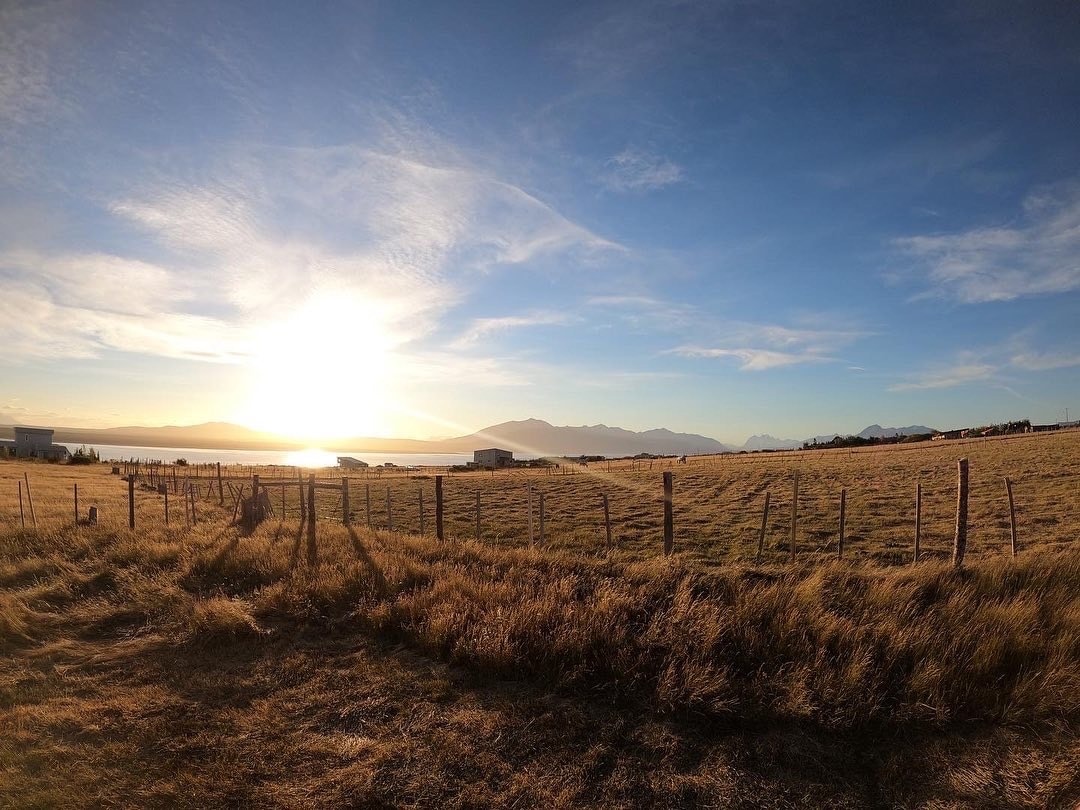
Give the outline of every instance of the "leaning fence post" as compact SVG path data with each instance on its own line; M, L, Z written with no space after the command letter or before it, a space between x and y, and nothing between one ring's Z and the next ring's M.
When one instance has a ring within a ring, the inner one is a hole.
M917 563L920 557L921 545L921 501L922 495L921 482L916 484L915 503L915 534L913 564Z
M673 473L669 471L663 472L664 523L663 521L664 543L664 556L668 556L672 554L673 550Z
M219 505L223 507L224 505L224 497L222 483L221 462L216 462L217 483L219 490ZM174 483L175 481L175 469L174 471Z
M1016 520L1012 487L1012 483L1009 477L1004 477L1008 498L1010 517L1011 541L1011 556L1016 557L1018 550L1018 544Z
M135 529L135 510L134 493L135 479L134 475L129 475L128 479L129 523L129 529Z
M757 556L759 561L763 552L764 543L766 535L770 502L770 493L766 490L763 507L762 518L758 541Z
M968 514L968 459L959 459L957 464L958 478L957 501L953 556L953 565L958 568L962 566L966 549Z
M612 534L608 493L603 493L602 497L606 536L606 544L609 549L612 547Z
M838 559L842 559L843 553L845 530L846 502L846 489L842 488L840 498L839 532L838 549Z
M348 477L342 477L341 481L342 503L342 519L343 525L350 526L350 485Z
M435 506L436 528L436 537L438 541L444 540L444 522L443 479L443 475L435 475L435 494L436 502Z
M24 472L24 477L26 485L26 490L31 514L32 524L35 529L37 528L36 517L36 512L32 495L31 485L28 478L28 474Z
M168 487L166 486L164 493L164 509L165 525L168 526L169 524L169 496Z

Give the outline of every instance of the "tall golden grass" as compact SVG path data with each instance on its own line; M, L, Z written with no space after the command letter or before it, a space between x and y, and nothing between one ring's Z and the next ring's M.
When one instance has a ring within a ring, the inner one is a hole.
M126 487L100 470L0 463L0 489L30 470L40 528L0 527L0 805L21 806L493 806L924 806L1073 807L1080 797L1080 554L1059 525L1048 541L1030 524L1026 547L1016 560L988 548L961 571L933 557L917 566L880 565L874 553L839 562L810 554L789 566L779 554L763 562L703 560L693 551L659 559L651 542L605 554L585 538L554 540L549 548L527 549L519 542L436 542L433 538L320 522L314 543L294 520L266 522L249 534L229 524L231 513L206 504L197 526L161 525L159 495L139 493L139 530L124 527ZM76 477L102 508L103 524L83 527L47 504L68 494ZM1051 463L1022 456L1000 463L1061 480Z

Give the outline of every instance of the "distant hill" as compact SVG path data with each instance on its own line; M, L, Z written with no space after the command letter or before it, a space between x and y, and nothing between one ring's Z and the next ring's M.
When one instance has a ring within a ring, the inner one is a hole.
M934 429L925 426L915 425L905 427L893 428L884 428L876 424L872 424L856 435L862 438L891 438L900 435L906 436L933 433Z
M704 454L743 451L797 449L807 442L828 443L838 434L825 434L805 440L777 438L766 434L752 436L740 447L733 447L702 435L674 432L664 427L640 432L605 425L555 426L543 420L532 418L494 425L471 434L440 440L426 440L374 437L355 437L324 441L321 445L332 449L389 453L470 453L474 450L496 446L524 455L578 456L583 455L625 456L646 453L661 455ZM294 441L226 422L210 422L189 426L130 426L101 429L56 427L55 442L177 448L276 450L304 449L309 443ZM927 426L885 427L873 424L856 434L864 439L932 433ZM0 413L0 438L13 438L13 427L2 423L8 416Z
M767 434L753 435L742 445L741 449L746 451L767 450L780 450L797 449L802 447L804 440L794 439L780 439Z
M544 420L534 419L505 422L468 435L429 444L433 452L470 452L476 449L497 446L525 455L590 455L623 456L641 453L664 454L697 454L726 452L733 448L714 439L695 434L678 433L662 428L638 432L601 424L589 426L554 426Z
M325 441L322 445L331 449L392 453L470 453L474 450L496 446L524 455L596 455L617 456L641 453L664 454L693 454L726 452L733 449L709 437L675 432L663 428L639 432L601 425L559 428L537 418L494 425L472 434L438 441L373 437L354 437ZM229 423L211 422L197 425L150 427L131 426L102 429L56 427L56 442L176 448L291 450L304 448L308 444L289 440ZM0 427L0 437L12 438L12 427Z
M140 426L128 426L102 429L92 428L55 427L54 442L68 443L171 448L250 449L285 450L302 449L305 445L229 423L213 422L196 425L150 427ZM0 427L0 437L11 438L14 434L13 427ZM46 428L51 425L38 425Z

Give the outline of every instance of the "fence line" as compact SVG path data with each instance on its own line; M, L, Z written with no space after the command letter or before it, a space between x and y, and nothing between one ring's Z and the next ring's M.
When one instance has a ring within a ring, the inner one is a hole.
M603 549L626 548L627 537L638 547L648 541L650 504L659 505L656 553L668 556L678 549L696 553L708 547L733 556L750 550L760 560L770 539L786 533L788 543L776 542L768 548L795 560L798 551L833 552L843 560L854 542L861 543L868 537L863 527L885 541L873 547L855 546L856 552L901 556L912 562L945 553L940 544L930 552L923 545L928 538L939 544L946 538L942 530L926 532L925 517L941 524L948 512L946 487L915 482L915 498L879 491L877 486L841 486L826 494L819 480L808 493L803 486L804 469L794 468L789 477L774 476L770 482L758 483L744 493L733 493L731 484L716 488L717 497L675 502L674 487L675 471L663 470L659 486L621 509L600 482L592 496L577 489L569 502L561 483L535 487L532 479L509 497L482 498L481 490L446 493L441 475L434 476L436 538L469 536L463 525L470 511L476 542L533 542L536 496L539 500L539 543L594 536ZM312 533L317 520L335 520L349 526L355 516L350 499L351 476L319 480L313 472L305 479L281 473L267 479L256 473L246 480L226 475L227 470L211 464L187 471L180 465L132 463L126 477L129 527L146 518L146 508L135 509L136 491L161 495L165 525L170 525L170 494L183 499L185 524L197 526L211 505L223 505L234 522L249 528L271 517L284 521L296 514ZM1006 530L1011 555L1019 554L1023 532L1035 531L1040 521L1058 524L1061 514L1041 519L1040 507L1048 503L1060 504L1060 498L1049 499L1029 486L1017 493L1013 477L997 478L994 488L986 478L973 487L966 458L957 462L956 499L951 554L954 565L963 565L972 525L984 534ZM385 523L374 520L369 483L365 482L364 518L369 527L412 532L415 524L411 507L395 510L391 486L385 488ZM18 483L18 525L34 527L37 517L30 477L26 472ZM68 494L68 519L82 525L79 503L94 502L93 488L74 484ZM490 515L504 515L509 504L523 499L527 508L527 534ZM717 509L732 515L728 537L717 543ZM419 533L426 534L424 479L417 488ZM791 486L791 498L773 498L772 489L787 480ZM1056 482L1072 482L1079 474L1051 475ZM974 501L982 505L973 524L968 509ZM1000 513L986 511L985 503L1002 503ZM940 480L940 471L932 471L930 478ZM448 516L452 525L449 534L445 523Z

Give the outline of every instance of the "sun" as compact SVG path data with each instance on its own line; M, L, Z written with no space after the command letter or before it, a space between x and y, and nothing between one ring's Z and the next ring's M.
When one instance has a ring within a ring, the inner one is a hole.
M297 309L258 329L249 371L252 376L248 399L238 419L249 427L304 441L386 434L393 405L392 353L396 342L388 328L386 315L376 304L356 295L339 291L314 294Z

